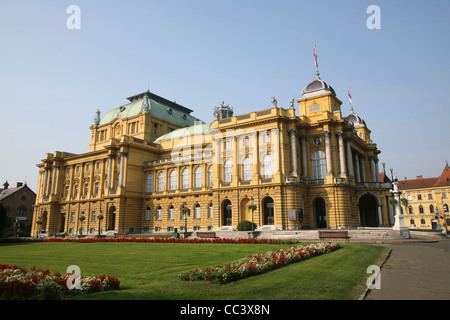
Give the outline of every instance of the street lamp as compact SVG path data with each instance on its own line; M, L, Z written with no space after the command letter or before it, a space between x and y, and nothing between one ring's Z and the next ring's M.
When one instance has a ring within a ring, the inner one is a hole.
M187 204L185 201L182 206L181 210L184 215L185 222L184 237L185 239L187 236L187 216L191 214L189 214L189 209L187 208Z
M257 208L255 204L254 205L254 201L253 197L251 197L250 202L250 206L247 208L252 211L252 237L254 237L254 212L256 209Z

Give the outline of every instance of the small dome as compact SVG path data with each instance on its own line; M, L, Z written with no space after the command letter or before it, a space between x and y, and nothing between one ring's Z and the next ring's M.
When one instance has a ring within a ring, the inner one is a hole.
M306 98L323 94L328 93L336 94L334 90L328 83L317 76L316 79L309 84L303 89L302 94L302 98Z
M347 117L348 120L350 124L351 124L355 127L362 126L366 126L366 124L364 120L358 115L353 112L353 108L352 107L351 112Z

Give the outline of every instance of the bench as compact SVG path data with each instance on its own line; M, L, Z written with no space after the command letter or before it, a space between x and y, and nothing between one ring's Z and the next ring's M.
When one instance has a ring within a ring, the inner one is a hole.
M215 232L196 232L196 236L199 238L219 238L217 237Z
M126 237L129 235L126 233L115 233L114 236L114 238L119 238Z
M322 241L326 238L342 239L346 239L348 243L350 238L351 238L348 233L348 231L318 231L319 237Z

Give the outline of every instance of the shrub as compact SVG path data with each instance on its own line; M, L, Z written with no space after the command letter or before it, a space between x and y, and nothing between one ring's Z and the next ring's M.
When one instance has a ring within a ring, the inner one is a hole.
M251 231L252 229L252 223L253 225L253 230L255 230L257 226L256 225L256 224L246 220L240 221L237 227L237 230L240 231Z

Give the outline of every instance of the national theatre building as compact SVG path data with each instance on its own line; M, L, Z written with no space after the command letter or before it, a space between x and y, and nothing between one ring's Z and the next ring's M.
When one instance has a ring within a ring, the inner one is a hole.
M143 233L170 232L176 228L181 231L204 230L234 230L242 220L253 221L260 230L272 229L285 230L320 228L347 228L389 226L393 222L388 203L390 184L380 182L377 145L370 139L371 132L362 118L353 112L352 106L347 116L343 116L342 105L333 88L317 74L316 78L304 88L299 99L284 107L278 106L275 97L271 108L234 116L232 108L223 103L214 108L214 122L205 123L191 115L192 110L148 91L128 98L127 104L113 109L101 116L98 110L91 128L89 151L83 154L61 152L47 153L40 164L37 195L34 210L32 235L42 234L96 235L102 233Z

